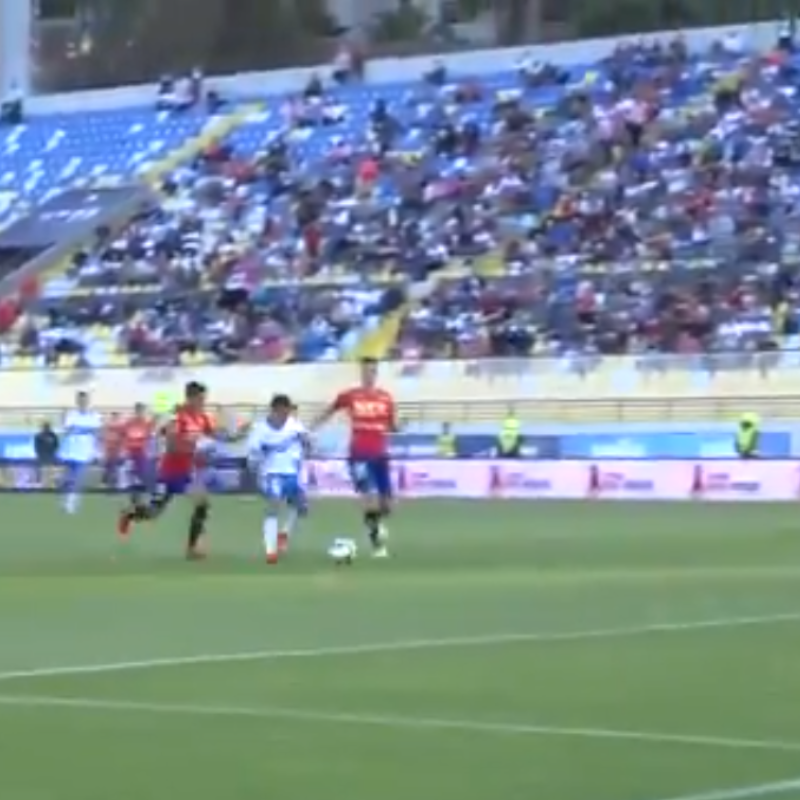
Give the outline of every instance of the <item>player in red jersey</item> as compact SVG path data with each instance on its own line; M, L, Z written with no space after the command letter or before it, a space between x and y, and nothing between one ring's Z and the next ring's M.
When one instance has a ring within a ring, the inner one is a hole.
M232 436L220 431L205 407L207 391L204 385L193 381L186 385L184 403L176 409L176 413L162 428L165 449L158 464L156 480L156 489L147 503L134 503L122 513L119 524L120 535L128 535L132 522L157 518L177 495L187 495L192 500L192 510L187 541L187 558L199 559L204 557L202 545L210 508L208 495L209 481L208 457L203 444L212 440L228 440L237 439L247 432L245 428Z
M116 412L110 415L104 427L102 439L103 443L103 469L102 478L105 485L110 488L116 488L119 469L123 457L124 435L124 422L120 414Z
M378 363L374 358L362 359L360 382L358 386L339 393L333 402L312 426L312 431L339 413L345 413L349 417L351 432L348 465L355 491L363 498L364 520L375 557L388 557L386 542L387 535L385 520L391 512L392 482L389 452L390 437L397 429L395 405L391 394L377 386Z
M123 427L123 447L129 479L129 485L132 506L137 504L151 485L153 449L156 423L148 414L144 404L138 402L134 407L133 415L126 420Z

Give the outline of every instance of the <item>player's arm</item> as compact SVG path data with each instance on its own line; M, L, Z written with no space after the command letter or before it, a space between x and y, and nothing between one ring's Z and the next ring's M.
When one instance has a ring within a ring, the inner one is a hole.
M209 419L209 426L207 435L221 443L233 443L243 441L248 438L253 427L252 421L247 421L237 425L234 430L212 423Z
M110 441L110 429L99 415L96 415L92 423L93 453L93 460L97 460L103 457L104 453L105 447Z
M159 430L166 444L169 449L175 449L180 442L180 433L177 419L174 417L166 420L160 425Z
M309 429L313 431L324 425L329 421L337 414L350 408L351 402L351 394L348 390L338 394L332 403L320 414L315 418L311 424Z
M310 458L313 450L313 442L309 430L301 423L297 421L297 432L303 452L304 458Z
M260 465L264 455L263 442L260 427L255 427L249 432L247 443L247 465L251 471L256 471Z
M388 399L389 409L389 433L398 433L402 431L403 426L397 415L397 408L393 398L389 397Z

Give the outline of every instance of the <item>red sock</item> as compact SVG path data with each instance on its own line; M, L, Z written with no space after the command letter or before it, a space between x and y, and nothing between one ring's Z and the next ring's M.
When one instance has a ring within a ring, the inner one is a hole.
M119 514L117 530L120 537L127 537L130 533L133 519L128 511Z

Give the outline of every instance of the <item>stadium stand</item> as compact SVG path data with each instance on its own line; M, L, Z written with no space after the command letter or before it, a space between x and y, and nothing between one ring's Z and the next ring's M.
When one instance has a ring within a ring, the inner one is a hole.
M4 134L0 147L9 160L0 187L14 195L6 214L19 213L16 197L35 204L70 186L149 177L161 192L159 205L81 250L5 315L2 364L16 368L332 360L367 352L414 361L434 357L554 355L591 382L598 396L627 392L642 379L630 370L594 369L593 356L633 353L641 364L653 353L790 352L797 348L800 130L795 118L797 65L789 52L748 53L734 35L701 54L690 53L682 40L623 43L606 60L566 68L524 60L516 70L477 76L431 74L428 80L394 85L309 86L295 96L244 98L224 112L127 110L37 118ZM709 372L698 370L671 378L703 389ZM568 375L547 376L557 391Z

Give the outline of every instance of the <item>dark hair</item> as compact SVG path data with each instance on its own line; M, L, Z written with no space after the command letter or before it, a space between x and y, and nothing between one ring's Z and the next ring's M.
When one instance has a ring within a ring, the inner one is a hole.
M196 381L190 381L185 386L185 394L187 398L198 397L206 392L206 388L204 384Z
M360 362L362 366L377 366L379 362L377 358L370 356L361 358Z
M290 410L293 408L293 404L289 396L285 394L277 394L272 397L270 404L270 408L273 410Z

